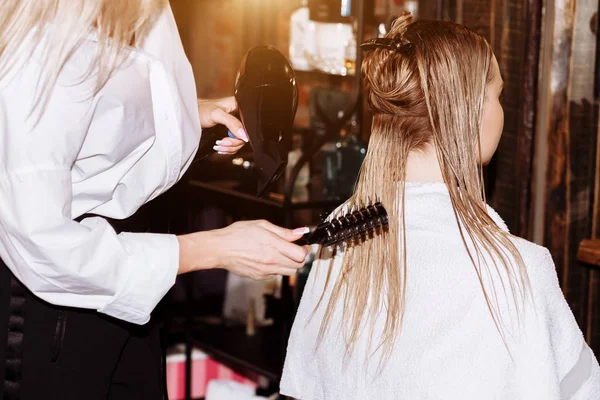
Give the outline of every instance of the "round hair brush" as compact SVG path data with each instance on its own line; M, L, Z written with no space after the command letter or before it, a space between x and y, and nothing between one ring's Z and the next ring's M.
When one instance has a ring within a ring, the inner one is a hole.
M306 245L319 244L325 246L337 245L343 242L347 243L357 239L361 241L367 239L380 228L384 229L389 225L387 212L380 202L376 202L360 209L340 217L322 223L314 230L306 234L300 239L293 243L300 245Z

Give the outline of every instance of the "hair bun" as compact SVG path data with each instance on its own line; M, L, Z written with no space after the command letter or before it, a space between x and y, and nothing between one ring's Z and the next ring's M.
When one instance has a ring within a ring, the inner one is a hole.
M409 25L411 25L414 21L414 16L407 10L402 12L400 16L393 21L388 37L392 37L403 36L407 29Z

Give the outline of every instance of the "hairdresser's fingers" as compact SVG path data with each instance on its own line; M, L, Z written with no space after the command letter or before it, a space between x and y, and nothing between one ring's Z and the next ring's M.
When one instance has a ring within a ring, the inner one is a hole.
M213 149L218 152L218 154L228 155L232 155L237 153L243 146L244 145L239 145L241 146L228 147L230 146L213 146Z
M225 125L228 129L236 138L241 140L248 143L248 137L243 127L241 122L235 117L228 113L223 109L219 108L215 108L212 114L212 118L215 123Z
M310 232L310 228L304 227L298 228L293 230L281 227L273 224L267 221L261 221L261 227L270 231L283 239L287 241L292 242L301 238L306 233Z
M301 265L305 260L308 253L308 249L304 246L301 246L291 243L285 239L274 233L270 232L272 236L272 240L270 242L271 247L277 251L281 256L286 258L288 260L281 260L284 261L290 260ZM294 236L299 239L301 236L300 237Z
M242 147L245 143L245 142L239 139L234 139L229 137L225 137L225 138L215 141L215 145L223 147Z
M215 99L215 103L221 108L228 113L232 113L237 110L238 105L236 100L234 96L224 98L216 100Z
M289 268L280 268L276 273L277 275L290 276L291 276L298 272L298 270L297 269Z
M269 269L273 271L278 274L281 268L286 269L290 269L297 270L303 267L305 263L306 255L299 257L300 261L294 259L285 253L286 250L279 248L275 248L275 252L269 260ZM295 246L293 245L289 244L287 245Z
M296 269L301 268L304 263L307 253L305 248L288 242L264 227L269 223L265 221L239 221L217 232L217 237L225 240L216 242L220 244L227 243L227 249L218 251L220 259L219 265L235 273L255 278L265 275L273 275L278 268L287 268Z
M219 124L225 125L238 139L248 142L248 138L246 133L243 128L242 123L235 117L229 114L237 109L237 106L234 97L217 100L198 100L198 109L202 128L209 128Z

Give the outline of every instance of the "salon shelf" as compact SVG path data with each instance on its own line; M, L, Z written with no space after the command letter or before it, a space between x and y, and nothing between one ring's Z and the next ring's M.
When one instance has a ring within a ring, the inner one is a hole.
M285 353L285 338L282 334L281 328L277 326L257 327L254 336L247 336L245 326L208 325L204 324L195 327L190 334L191 343L217 361L247 376L253 374L267 378L270 382L279 382L283 368Z
M188 184L191 188L201 191L203 196L210 195L214 200L221 201L226 201L230 199L240 200L249 205L263 206L284 211L307 209L335 208L340 205L342 201L340 199L326 200L313 197L311 200L305 201L285 203L281 194L277 193L271 193L263 198L256 197L255 194L236 189L238 181L211 181L189 180ZM190 193L194 193L193 189Z

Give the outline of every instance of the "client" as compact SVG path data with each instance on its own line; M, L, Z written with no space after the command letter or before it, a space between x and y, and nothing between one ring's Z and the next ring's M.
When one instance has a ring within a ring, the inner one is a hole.
M501 137L504 116L500 100L503 83L496 58L486 40L465 26L443 21L414 21L410 14L401 15L385 38L373 39L362 46L367 53L362 68L373 122L369 147L355 192L338 213L356 208L378 197L389 212L389 232L341 249L322 248L308 280L291 334L281 386L281 393L302 400L528 399L600 399L600 369L593 353L587 345L560 289L549 250L511 235L502 219L486 203L483 187L482 166L490 161Z

